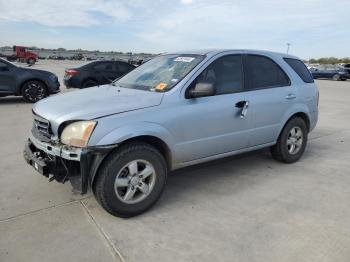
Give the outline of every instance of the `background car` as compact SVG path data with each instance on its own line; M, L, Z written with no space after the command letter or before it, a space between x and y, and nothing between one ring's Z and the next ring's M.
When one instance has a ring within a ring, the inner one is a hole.
M99 85L108 84L133 70L135 66L125 62L119 61L94 61L78 68L68 69L65 71L64 82L67 88L85 88Z
M22 96L26 101L34 103L47 96L56 93L61 92L59 88L60 84L56 75L50 72L41 70L19 67L12 63L0 58L0 97L9 96L9 95Z
M350 78L350 64L345 64L344 67L347 72L348 72Z
M340 80L345 81L349 76L348 72L342 67L331 65L322 65L314 69L309 70L312 74L314 79L321 78L332 79L338 81Z

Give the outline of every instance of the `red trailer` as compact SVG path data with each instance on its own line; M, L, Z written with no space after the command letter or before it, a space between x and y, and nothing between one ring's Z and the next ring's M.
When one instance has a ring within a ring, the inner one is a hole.
M38 57L37 54L33 53L34 52L27 51L27 48L22 46L13 46L13 54L12 56L8 56L7 59L10 61L15 61L17 60L21 62L25 62L30 65L32 65L36 63Z

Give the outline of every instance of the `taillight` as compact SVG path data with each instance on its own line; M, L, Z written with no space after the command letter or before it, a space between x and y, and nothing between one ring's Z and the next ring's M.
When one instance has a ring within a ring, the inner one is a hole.
M78 71L73 69L69 69L65 71L66 75L68 75L72 76L78 74Z

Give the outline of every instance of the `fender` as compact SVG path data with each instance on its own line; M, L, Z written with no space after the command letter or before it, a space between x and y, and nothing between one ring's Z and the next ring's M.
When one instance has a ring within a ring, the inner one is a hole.
M168 146L171 151L174 146L175 142L173 137L171 133L167 129L160 125L150 122L138 122L117 128L106 135L101 139L97 142L96 146L101 146L121 143L126 140L137 137L142 136L152 136L157 138L161 140Z
M285 125L292 116L299 113L303 113L304 114L308 117L310 123L311 117L310 111L309 109L305 104L301 103L296 103L298 104L295 104L286 112L282 118L280 128L279 126L279 131L277 134L277 138L276 136L275 141L277 141L278 137L282 131Z

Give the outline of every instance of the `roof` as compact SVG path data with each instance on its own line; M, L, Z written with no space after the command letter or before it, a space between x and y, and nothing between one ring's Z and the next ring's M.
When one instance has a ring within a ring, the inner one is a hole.
M264 54L270 56L280 56L290 58L294 58L299 59L298 57L291 55L283 53L276 52L263 50L242 49L241 49L197 49L193 50L190 50L174 52L167 52L170 54L188 54L207 55L214 55L225 52L235 52L233 51L240 52L245 52L257 54Z

